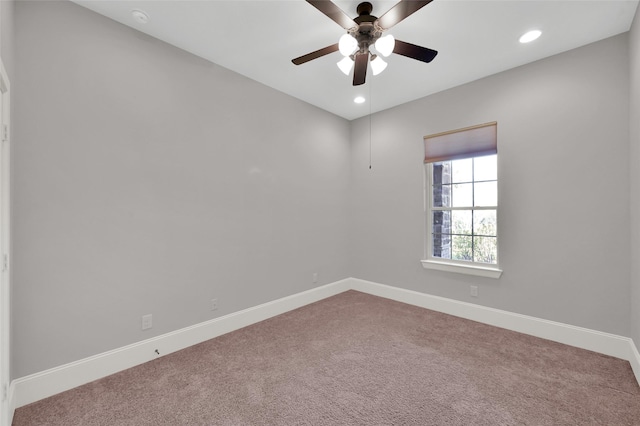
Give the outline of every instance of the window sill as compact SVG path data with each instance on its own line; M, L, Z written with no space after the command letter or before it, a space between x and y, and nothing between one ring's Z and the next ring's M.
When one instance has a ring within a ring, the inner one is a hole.
M501 276L503 270L493 267L486 267L474 265L469 265L455 264L431 260L421 260L424 269L433 269L442 271L459 273L497 279Z

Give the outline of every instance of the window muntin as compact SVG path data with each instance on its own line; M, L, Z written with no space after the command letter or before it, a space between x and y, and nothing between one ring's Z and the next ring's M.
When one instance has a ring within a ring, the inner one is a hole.
M496 267L498 263L497 234L497 154L437 162L427 164L429 180L429 234L428 259Z

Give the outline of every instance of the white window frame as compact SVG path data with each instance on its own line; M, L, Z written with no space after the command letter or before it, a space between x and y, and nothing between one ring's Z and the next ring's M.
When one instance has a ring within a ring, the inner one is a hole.
M424 167L424 210L425 216L424 249L425 247L424 257L421 263L425 269L430 269L498 279L502 275L502 271L499 266L500 259L499 246L500 248L498 231L500 221L499 217L500 203L499 198L496 206L484 207L471 207L472 210L496 210L496 220L498 228L496 233L497 253L498 264L489 264L470 261L463 261L451 259L445 259L433 256L433 176L433 162L425 162ZM487 154L479 153L476 155L470 155L463 157L458 157L455 159L466 158L475 158L483 156ZM474 126L463 130L478 128L486 125ZM499 182L500 178L498 172L497 182L499 187ZM464 207L463 210L468 210L470 207ZM444 132L446 133L456 133L455 132ZM455 207L450 210L457 210Z

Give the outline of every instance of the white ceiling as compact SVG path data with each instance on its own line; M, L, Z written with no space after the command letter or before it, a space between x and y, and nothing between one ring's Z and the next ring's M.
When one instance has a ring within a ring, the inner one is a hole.
M341 55L337 52L298 66L292 64L291 59L337 42L345 30L303 0L198 0L72 0L80 5L290 95L350 120L471 81L618 34L629 31L639 0L550 1L490 0L435 0L388 31L398 39L440 51L438 55L429 65L396 54L387 58L388 68L375 78L369 73L366 85L352 87L351 79L340 72L336 65ZM524 45L518 42L519 35L531 29L539 29L544 33L537 41ZM356 17L356 7L360 1L336 0L336 4L351 17ZM380 16L397 2L370 0L374 7L372 15ZM151 18L145 25L136 22L131 14L132 9L144 10ZM352 99L361 94L368 100L363 104L355 104Z

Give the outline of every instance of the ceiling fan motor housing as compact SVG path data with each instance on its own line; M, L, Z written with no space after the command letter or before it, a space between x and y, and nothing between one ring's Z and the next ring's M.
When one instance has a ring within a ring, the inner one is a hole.
M370 15L373 9L373 5L369 2L363 2L358 5L356 10L359 16L366 15Z
M383 29L377 25L378 17L371 15L373 7L371 3L367 2L363 2L358 5L357 9L358 17L354 18L354 22L358 25L352 28L347 32L357 40L359 50L354 54L369 54L369 47L377 41L382 36Z

